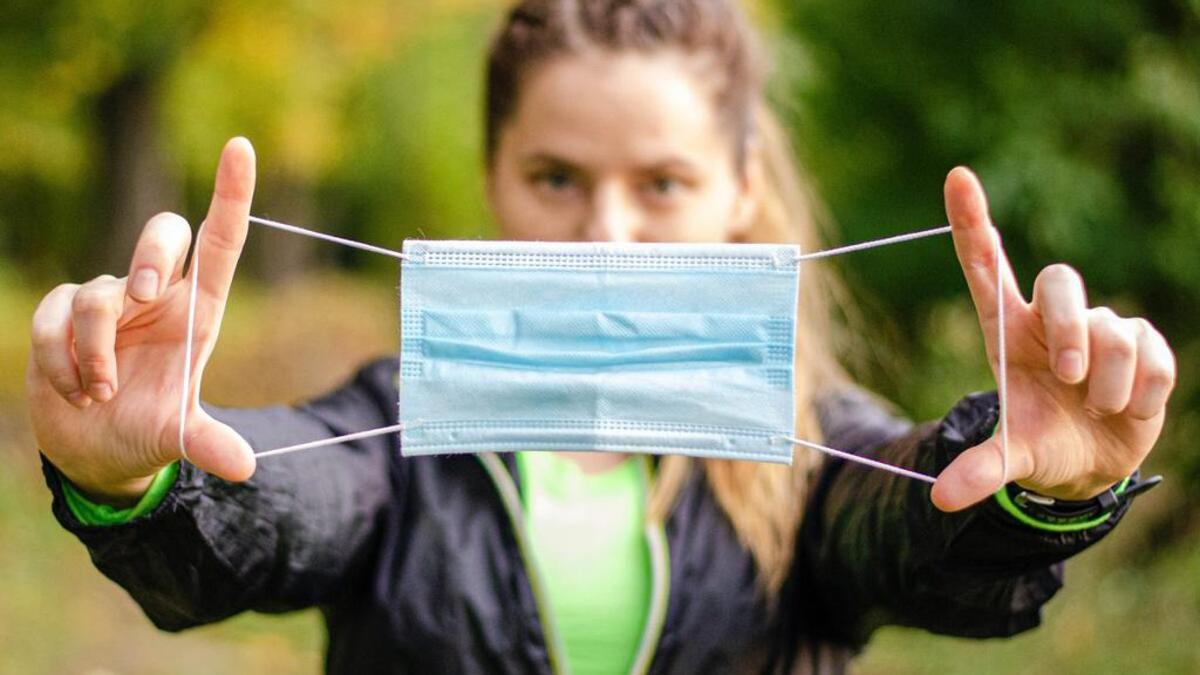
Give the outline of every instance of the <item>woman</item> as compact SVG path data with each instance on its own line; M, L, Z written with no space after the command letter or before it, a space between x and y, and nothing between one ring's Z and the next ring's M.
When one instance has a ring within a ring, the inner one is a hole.
M996 256L982 188L969 170L955 168L946 179L945 198L958 255L994 355L996 293L1003 294L1008 328L1011 453L1007 487L993 433L998 414L995 396L968 396L939 423L916 427L889 416L837 376L824 322L806 320L798 342L798 435L939 475L931 496L922 484L799 453L793 466L580 452L401 458L395 438L382 437L256 464L251 451L396 423L396 365L390 360L368 365L344 388L302 406L240 411L191 406L186 434L190 463L181 463L176 427L189 280L182 275L191 230L179 216L164 213L148 221L125 278L105 277L52 290L35 313L27 392L58 519L87 544L98 567L130 592L159 628L177 630L242 612L321 607L327 619L329 672L830 672L840 670L879 624L905 624L956 635L1008 635L1038 624L1040 607L1061 585L1058 562L1103 537L1123 515L1139 466L1160 433L1175 370L1171 351L1152 325L1085 305L1083 282L1066 266L1050 266L1037 277L1032 304L1022 299L1004 258ZM521 239L675 241L796 241L810 246L814 235L784 142L762 103L761 73L749 30L734 7L712 0L526 0L510 13L488 55L487 194L504 237ZM255 177L250 144L235 138L222 154L201 247L195 383L213 347L245 233ZM827 284L806 283L805 317L815 317ZM996 288L996 264L1004 267L1004 286Z

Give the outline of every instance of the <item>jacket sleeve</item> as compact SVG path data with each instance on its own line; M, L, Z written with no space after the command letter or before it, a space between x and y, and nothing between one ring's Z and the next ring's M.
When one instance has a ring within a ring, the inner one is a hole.
M52 511L60 524L84 542L97 569L127 590L157 627L172 631L229 617L245 610L281 612L322 604L362 583L403 463L390 461L398 452L398 439L388 435L260 460L254 476L244 483L231 483L204 473L185 461L165 497L147 513L118 524L90 525L78 520L66 502L62 477L43 455L43 472L53 496ZM256 451L396 424L395 364L382 360L363 369L350 383L334 392L300 406L257 409L204 408L242 434Z
M968 637L1008 636L1040 624L1041 607L1062 587L1062 561L1103 538L1121 518L1129 504L1123 502L1109 517L1076 530L1052 531L1021 522L991 498L959 513L944 514L931 503L928 484L839 460L827 460L817 474L798 542L797 564L803 567L811 588L801 589L801 602L810 604L810 632L860 648L878 626L892 624L923 628L938 633ZM999 407L995 393L968 395L942 421L916 426L890 416L864 393L851 390L830 397L819 406L828 445L937 476L959 453L989 438L998 422Z

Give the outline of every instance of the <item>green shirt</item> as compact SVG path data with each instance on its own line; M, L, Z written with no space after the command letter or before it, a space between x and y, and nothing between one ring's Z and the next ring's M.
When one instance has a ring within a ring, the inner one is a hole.
M537 564L542 573L553 618L564 643L569 670L575 675L627 673L635 655L644 626L651 593L651 562L645 535L645 516L649 469L647 456L631 456L612 469L589 475L576 463L550 452L518 452L525 526L530 533Z

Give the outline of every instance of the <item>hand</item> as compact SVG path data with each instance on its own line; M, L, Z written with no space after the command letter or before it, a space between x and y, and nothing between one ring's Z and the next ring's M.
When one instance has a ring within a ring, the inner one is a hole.
M162 213L148 220L137 244L127 277L102 276L81 285L63 284L47 294L35 312L32 323L32 349L25 382L33 430L42 452L79 488L95 499L122 506L138 499L156 472L181 456L178 432L191 275L182 275L192 234L188 223L176 214ZM233 276L246 236L255 178L254 150L244 138L228 141L220 158L211 205L201 230L198 254L200 271L185 440L190 461L200 468L229 480L244 480L254 472L255 462L250 446L233 429L212 419L198 405L203 369L215 345Z
M996 237L981 184L969 170L959 167L950 172L945 183L945 199L956 251L977 311L993 372L997 371L997 293L1001 294L1005 314L1008 382L1009 474L1003 477L999 435L962 453L940 474L931 494L935 505L946 511L961 510L991 495L1009 481L1041 494L1071 501L1091 498L1131 474L1151 451L1163 427L1166 403L1175 381L1175 357L1162 335L1144 318L1121 318L1105 307L1088 308L1084 285L1078 273L1066 265L1050 265L1036 277L1032 303L1024 301L1002 249L997 256ZM996 265L1000 265L1003 282L998 289Z

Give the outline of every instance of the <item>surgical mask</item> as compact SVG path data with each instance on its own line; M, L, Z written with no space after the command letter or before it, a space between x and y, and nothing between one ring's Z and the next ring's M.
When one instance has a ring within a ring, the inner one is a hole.
M475 241L405 241L401 273L400 413L404 456L523 450L583 450L667 454L791 463L792 445L782 439L794 435L794 349L799 267L797 246L760 244L648 244Z

